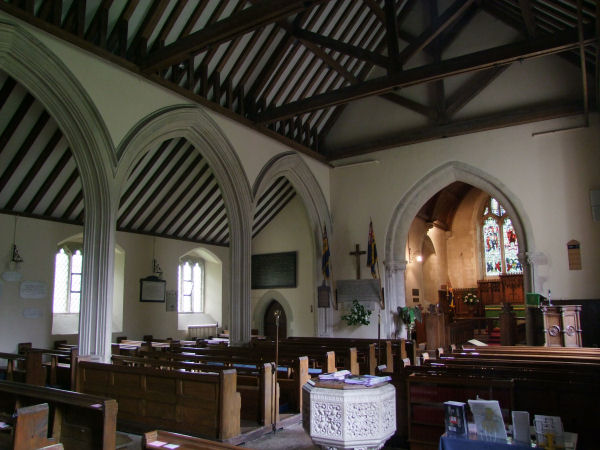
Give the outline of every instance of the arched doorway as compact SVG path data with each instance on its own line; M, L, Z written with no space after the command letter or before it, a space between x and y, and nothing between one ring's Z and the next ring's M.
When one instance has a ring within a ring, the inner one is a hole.
M269 338L275 339L277 335L277 331L275 319L276 312L279 312L279 339L285 339L287 336L287 320L285 312L283 308L279 302L275 300L272 300L267 309L264 316L264 335Z
M523 285L526 289L530 289L530 266L525 263L525 256L528 252L528 248L533 247L533 234L531 225L517 197L499 180L477 168L453 160L433 170L402 197L394 211L388 228L385 251L386 263L386 275L385 286L390 307L390 311L395 311L397 306L407 306L406 285L411 258L408 254L409 242L408 237L412 224L420 209L437 193L456 181L460 181L487 193L497 199L504 207L513 221L516 233L519 237L520 251L519 255L523 260ZM406 332L390 317L385 317L387 321L384 328L389 336L401 336ZM416 248L423 249L421 240Z

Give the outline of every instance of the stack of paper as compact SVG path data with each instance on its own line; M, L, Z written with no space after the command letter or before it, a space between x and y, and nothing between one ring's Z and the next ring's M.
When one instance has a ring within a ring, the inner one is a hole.
M534 415L534 423L537 439L538 446L564 447L564 432L562 422L560 417L556 416Z
M351 372L347 370L340 370L342 371L338 371L330 373L320 374L319 376L319 380L343 380L346 376L351 374Z
M387 376L383 376L363 375L354 376L350 375L345 378L344 382L348 384L354 384L366 386L371 386L386 382L391 380L391 377Z

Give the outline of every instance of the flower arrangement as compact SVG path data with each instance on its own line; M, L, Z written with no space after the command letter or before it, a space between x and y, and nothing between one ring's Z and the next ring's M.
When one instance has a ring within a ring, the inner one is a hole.
M373 311L368 310L361 304L360 304L357 299L353 300L351 309L349 314L343 315L341 318L346 321L348 325L369 325L370 323L369 317Z
M471 292L467 292L463 297L463 303L467 304L468 305L474 305L479 303L479 300L475 293Z

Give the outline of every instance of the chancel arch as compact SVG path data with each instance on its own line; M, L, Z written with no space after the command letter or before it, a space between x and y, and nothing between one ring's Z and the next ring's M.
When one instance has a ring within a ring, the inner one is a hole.
M81 181L85 211L84 217L83 272L79 326L79 350L81 354L93 354L105 357L110 355L113 277L114 243L114 212L110 184L116 160L113 144L102 118L86 92L67 68L56 56L33 36L14 23L2 20L0 24L0 68L24 86L44 107L63 133L75 160Z
M519 237L520 251L519 255L524 267L523 276L525 289L529 289L531 284L529 270L525 255L533 248L533 233L526 213L521 206L517 197L501 181L479 169L461 162L452 161L436 168L416 183L401 199L394 210L387 232L385 246L386 278L385 285L391 313L396 311L398 307L407 305L407 278L411 262L408 252L409 244L408 239L416 217L425 204L438 193L455 182L461 182L474 187L492 196L502 203L512 218L515 231ZM387 336L400 336L406 331L399 329L391 315L384 320ZM478 212L470 211L472 220Z
M253 188L254 206L255 212L259 201L268 190L283 177L288 181L301 199L308 218L312 240L313 264L312 271L314 275L313 279L312 310L316 311L315 315L314 332L316 336L333 336L332 308L319 308L317 300L317 289L323 278L321 271L322 243L322 235L323 225L327 228L328 236L331 241L333 233L329 211L325 197L316 179L306 164L298 154L293 152L287 152L278 155L273 158L264 166L256 180Z
M229 247L230 262L228 288L223 290L228 292L228 316L226 324L229 328L232 346L250 342L250 266L251 212L252 200L248 181L236 153L222 131L200 107L192 105L179 105L162 109L143 120L128 135L119 149L119 166L116 178L120 194L126 193L129 176L144 163L144 158L152 158L151 151L159 158L161 146L179 161L190 161L193 165L196 174L187 174L192 182L192 191L205 183L212 184L212 188L208 187L212 197L201 204L196 205L196 212L203 212L202 208L222 200L222 207L217 206L210 216L221 221L213 227L205 228L201 222L178 223L174 216L175 222L166 224L184 235L178 237L202 240L206 238ZM122 225L137 223L133 209L123 220ZM150 228L156 225L151 217L138 218ZM185 199L182 204L189 200L194 201L191 197ZM221 199L216 198L218 189ZM195 234L204 229L204 234ZM185 163L180 167L185 171ZM185 215L191 211L182 211ZM207 179L212 175L214 180Z

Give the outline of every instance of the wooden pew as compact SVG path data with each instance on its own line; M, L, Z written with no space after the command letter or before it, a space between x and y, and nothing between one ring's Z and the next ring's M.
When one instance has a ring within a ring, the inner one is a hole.
M56 439L48 437L48 430L49 408L48 403L44 403L25 407L17 408L14 430L13 448L16 450L23 449L36 449L47 446L57 444Z
M512 358L506 357L478 356L473 354L469 357L459 358L446 358L430 361L419 367L412 366L405 368L405 376L393 378L394 384L404 384L412 377L429 377L422 387L430 397L429 401L435 401L439 410L444 399L440 385L446 383L447 379L462 380L465 389L476 380L487 382L491 380L509 380L514 384L513 409L528 411L532 414L554 415L562 418L565 430L579 433L580 448L594 448L597 420L600 415L600 388L597 382L600 377L600 364L591 362L581 363L571 361L532 359L526 354L521 357ZM436 448L438 439L434 439L427 445L423 444L420 438L428 434L410 433L420 429L418 422L413 429L409 428L409 438L420 443L411 444L411 448ZM405 406L412 408L409 391ZM457 398L446 398L446 400L461 400Z
M114 450L116 441L116 428L117 402L112 399L28 384L8 381L0 381L0 411L14 412L17 407L29 406L41 403L48 403L50 410L50 421L52 425L51 433L56 442L61 442L66 450L84 450L91 449Z
M0 370L5 375L5 379L11 381L19 381L35 385L41 386L45 385L45 375L42 363L42 353L39 351L32 351L24 355L5 353L0 353L0 360L6 360L6 366L3 366Z
M152 353L146 353L141 356L112 355L112 364L133 367L149 367L157 369L189 372L216 373L235 368L237 375L237 389L241 397L241 408L240 415L241 419L256 421L259 425L271 425L276 418L274 411L278 394L274 386L274 380L273 363L249 362L242 365L233 366L213 361L205 361L199 360L193 355L187 357L179 353L175 354L170 354L163 352L156 352Z
M77 390L81 392L112 397L119 402L119 425L122 429L137 432L149 431L160 427L179 433L198 435L214 439L226 440L240 434L240 418L241 398L237 390L237 375L235 370L231 369L224 370L219 373L193 373L137 367L130 367L84 361L80 361L78 368Z
M154 449L158 447L152 443L163 442L166 444L176 445L179 450L207 450L230 449L241 449L242 447L235 446L230 444L212 441L191 436L179 434L161 430L154 430L144 434L142 443L143 449Z
M31 343L18 343L18 353L24 355L32 351L40 352L42 357L42 363L45 373L45 385L70 390L74 390L75 386L78 354L78 347L59 343L62 341L58 341L54 345L61 348L49 349L33 348Z

